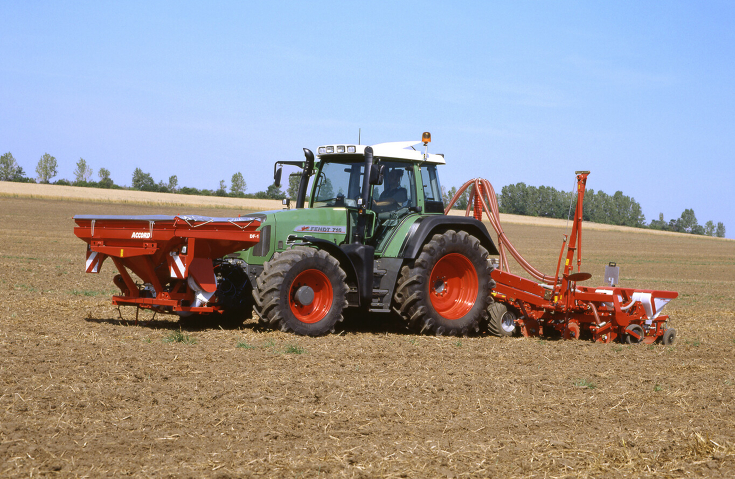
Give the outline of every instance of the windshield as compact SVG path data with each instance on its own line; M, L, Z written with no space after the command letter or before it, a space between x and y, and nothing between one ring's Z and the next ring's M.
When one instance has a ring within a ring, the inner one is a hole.
M322 164L316 181L314 197L313 207L336 206L356 206L356 201L361 195L362 178L364 167L364 163L347 163L331 162Z

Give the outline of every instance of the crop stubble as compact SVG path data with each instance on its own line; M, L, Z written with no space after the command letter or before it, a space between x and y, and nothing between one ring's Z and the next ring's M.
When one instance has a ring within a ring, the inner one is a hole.
M623 285L678 290L681 296L667 309L679 334L676 345L668 347L486 337L438 338L405 333L394 316L348 317L339 335L309 338L259 329L253 319L236 331L205 323L180 329L197 343L165 342L181 325L172 317L142 313L139 325L132 323L133 311L123 310L124 321L109 303L114 267L106 262L100 275L84 274L84 244L73 236L72 214L200 213L220 216L242 212L207 209L4 198L0 200L0 232L0 475L56 474L63 476L134 475L138 476L419 477L617 477L623 473L636 477L731 476L735 473L733 401L735 394L735 242L692 237L585 231L582 269L595 274L588 284L601 283L604 264L617 260ZM560 228L506 225L508 235L533 264L553 273L563 232Z

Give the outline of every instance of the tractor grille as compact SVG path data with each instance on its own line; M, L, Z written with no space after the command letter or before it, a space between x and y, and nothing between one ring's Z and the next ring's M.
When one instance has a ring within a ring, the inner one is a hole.
M269 251L270 239L271 225L265 225L260 231L260 240L257 245L253 247L253 255L257 257L265 257Z

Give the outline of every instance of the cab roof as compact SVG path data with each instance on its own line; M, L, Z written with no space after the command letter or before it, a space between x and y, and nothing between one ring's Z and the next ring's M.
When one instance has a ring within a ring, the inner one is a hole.
M398 142L381 143L374 145L370 145L373 149L373 154L374 158L404 160L423 163L424 162L435 164L445 164L445 160L443 154L429 154L425 155L420 151L412 147L423 143L420 141L402 141ZM336 143L327 145L319 146L317 150L317 157L323 160L329 158L335 157L341 160L348 160L364 156L364 152L367 145L358 145L343 143Z

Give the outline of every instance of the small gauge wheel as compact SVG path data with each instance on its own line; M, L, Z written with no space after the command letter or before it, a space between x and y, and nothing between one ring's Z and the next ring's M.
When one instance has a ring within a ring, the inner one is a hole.
M676 330L672 328L667 328L663 334L662 343L665 345L671 345L674 343L676 336Z

